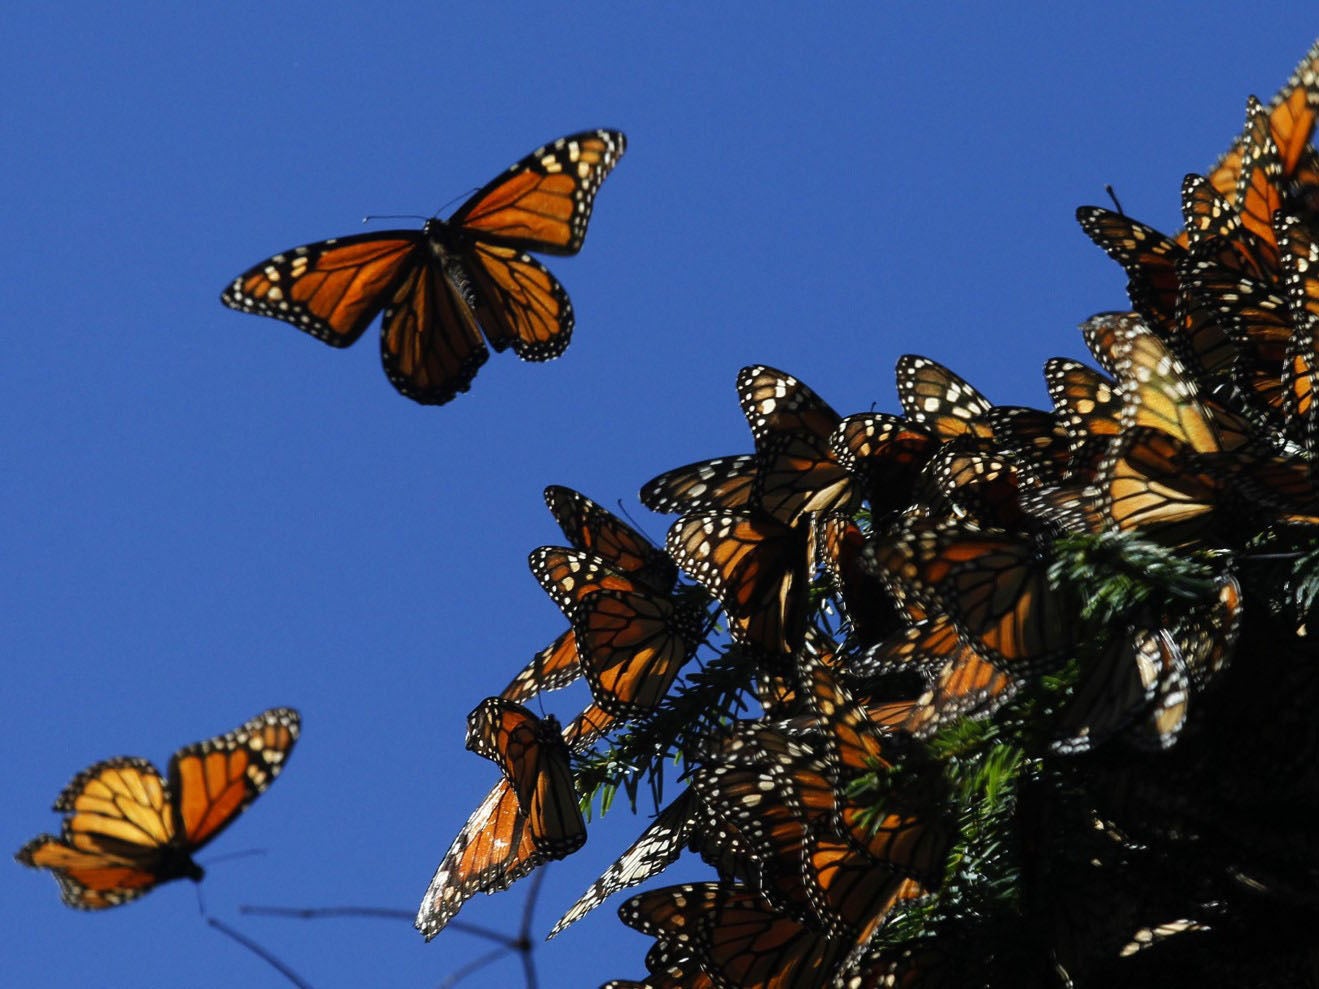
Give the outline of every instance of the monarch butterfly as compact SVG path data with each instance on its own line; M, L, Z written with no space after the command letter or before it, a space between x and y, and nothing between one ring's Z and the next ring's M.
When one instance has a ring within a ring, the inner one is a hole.
M1211 522L1222 493L1222 486L1216 474L1197 467L1190 445L1157 429L1141 426L1125 430L1100 469L1101 510L1111 527L1121 530L1142 529L1151 537L1177 546L1197 537Z
M1075 458L1093 439L1110 437L1118 434L1121 409L1114 382L1081 363L1063 358L1053 358L1045 363L1046 386L1055 407L1055 413L1060 419L1070 438Z
M913 522L883 541L866 546L865 563L903 594L926 604L932 612L949 615L969 644L1002 670L1017 675L1050 665L1067 653L1072 641L1072 627L1064 597L1049 586L1047 567L1031 539L998 530L969 531L925 522Z
M286 321L336 348L352 345L383 309L381 349L385 372L398 392L422 404L443 404L466 390L489 354L484 339L499 352L509 347L523 360L542 361L557 357L567 347L575 318L564 287L527 251L572 256L582 247L596 193L627 147L623 133L612 130L592 130L566 136L537 149L486 184L447 220L429 219L420 231L383 231L323 241L280 253L240 274L220 296L228 307Z
M588 718L591 708L565 729L561 738L551 741L551 729L558 728L554 718L539 719L519 706L494 697L478 707L469 721L469 741L483 754L493 754L504 775L463 825L438 867L420 905L414 925L429 940L439 934L467 900L478 892L492 893L506 888L545 861L564 857L581 846L586 836L568 760L570 738L575 749L590 743L581 739L591 734L583 719Z
M1284 166L1279 148L1273 137L1268 115L1254 96L1248 99L1244 149L1235 205L1240 216L1242 228L1254 237L1256 251L1268 271L1277 273L1279 255L1273 219L1284 206Z
M615 892L636 885L661 871L678 858L698 823L698 803L694 791L688 789L658 813L654 820L639 837L582 895L560 918L546 937L552 938L591 911Z
M1283 205L1283 167L1264 112L1252 97L1248 110L1248 121L1237 194L1231 203L1217 192L1209 180L1188 175L1183 187L1183 207L1192 248L1182 265L1183 283L1187 293L1188 311L1204 313L1228 334L1238 358L1231 370L1249 398L1253 396L1263 415L1274 420L1283 403L1282 366L1292 328L1285 299L1272 290L1281 279L1279 269L1280 251L1273 218Z
M729 620L731 633L739 643L764 650L771 655L794 654L804 636L809 570L813 563L813 526L804 520L790 527L762 513L741 514L718 512L702 512L682 516L669 530L665 546L677 564L716 596Z
M520 704L492 696L479 704L468 716L467 747L497 764L515 792L539 855L547 859L562 858L579 848L585 840L585 827L578 803L569 760L569 750L562 736L562 729L553 714L540 719Z
M691 657L704 633L704 622L696 608L677 603L667 595L652 593L643 585L615 571L591 554L557 547L541 547L528 560L533 573L572 623L571 640L558 639L548 655L542 653L507 686L503 697L563 686L584 673L597 704L613 717L631 717L654 706L667 691L680 667Z
M224 830L280 773L300 733L300 715L290 708L272 708L225 734L180 748L172 757L165 777L147 760L122 756L98 762L79 773L57 798L53 809L66 814L60 837L44 834L30 841L16 854L17 860L32 867L50 869L57 880L64 904L87 911L112 907L140 897L160 883L181 878L201 881L204 871L191 857Z
M992 404L966 381L946 367L931 359L909 354L899 358L896 369L899 399L907 416L913 421L928 428L943 442L965 435L980 439L992 439L992 430L986 418Z
M834 823L866 854L902 875L912 877L933 888L939 885L947 852L953 838L943 814L943 799L937 782L923 781L890 790L869 805L850 796L840 804ZM825 666L814 665L807 669L811 703L825 737L824 758L837 788L843 789L867 773L886 772L894 767L893 750L898 747L882 735L879 727Z
M647 954L646 963L649 975L644 982L625 979L608 981L600 989L716 989L716 985L706 973L701 970L699 962L689 946L680 940L657 942Z
M1143 748L1168 748L1175 739L1185 719L1188 686L1184 659L1173 637L1165 629L1135 628L1114 636L1093 664L1083 670L1073 697L1059 718L1053 750L1065 754L1088 751L1124 731Z
M1011 460L1029 475L1043 481L1061 481L1069 468L1072 456L1070 436L1061 418L1053 412L1021 406L997 406L990 410L988 417L998 454L1011 454Z
M1319 109L1319 42L1313 45L1263 113L1266 118L1271 139L1277 145L1283 179L1287 184L1289 202L1300 208L1314 192L1314 152L1309 143ZM1243 133L1209 171L1208 179L1213 188L1230 202L1236 202L1246 167L1245 159L1252 139L1252 121Z
M639 584L664 595L672 590L677 580L677 567L660 548L653 545L646 537L585 496L567 487L552 485L544 489L546 503L567 538L581 552L543 548L532 554L529 563L533 573L571 621L579 598L602 586L629 590ZM570 629L559 635L550 646L537 653L500 694L506 699L520 702L542 691L558 689L574 681L581 673L577 643Z
M1083 485L1092 482L1113 438L1120 429L1121 403L1117 395L1115 383L1100 373L1078 362L1054 357L1045 363L1046 385L1054 404L1055 412L1068 436L1071 454L1064 476L1066 482Z
M893 873L858 849L846 838L833 834L817 823L808 828L802 851L804 885L808 899L819 922L830 936L851 944L866 943L888 918L896 906L926 894L928 890L916 880Z
M862 668L867 673L898 672L914 666L930 685L916 700L885 703L869 707L870 717L891 730L904 732L918 738L927 737L949 722L961 717L985 718L991 715L1015 695L1020 685L1018 679L1000 670L965 643L950 619L942 615L909 627L895 634L867 653Z
M666 694L679 670L695 652L704 634L704 621L695 610L677 605L669 598L640 589L630 590L603 589L587 596L579 605L572 626L581 665L596 703L609 714L629 719L653 709Z
M969 517L975 523L1021 532L1035 528L1034 518L1023 506L1022 496L1024 491L1043 487L1044 481L1027 462L984 453L966 451L951 443L931 462L930 470L940 492L952 503L963 518Z
M733 829L745 838L750 857L747 886L755 889L777 911L805 923L815 923L815 916L802 883L801 862L806 823L804 818L781 800L762 797L768 787L772 793L783 783L767 768L752 766L719 767L701 778L701 798L726 829Z
M615 570L628 576L653 591L663 594L669 593L677 582L677 567L664 551L635 529L585 496L567 487L552 484L545 489L544 496L550 511L573 546L602 558Z
M1197 380L1158 336L1131 314L1102 314L1089 321L1087 325L1107 324L1109 333L1113 334L1118 390L1123 405L1119 419L1122 432L1134 426L1148 426L1162 431L1200 453L1241 450L1255 444L1255 428L1249 421L1203 395Z
M865 543L864 535L856 523L846 516L832 514L818 519L816 541L820 560L833 582L835 595L841 611L850 623L854 642L866 647L874 644L892 627L895 613L883 584L861 566L861 556Z
M1192 685L1198 690L1203 690L1229 663L1240 632L1242 616L1242 589L1236 578L1226 574L1219 582L1216 593L1209 602L1193 606L1180 615L1172 627L1173 635L1183 656Z
M679 513L712 509L741 510L749 504L759 462L755 454L744 454L698 461L665 472L648 481L640 490L639 499L647 508L660 513Z
M860 497L853 476L839 463L829 439L842 418L812 390L796 377L762 364L742 368L737 377L738 398L753 435L759 462L750 502L780 522L791 525L804 514L834 511L849 513L854 510Z
M679 943L689 951L714 985L793 989L828 985L848 946L777 912L749 888L708 883L698 883L650 890L623 903L619 915L628 926L660 939L660 943Z
M1099 207L1083 206L1076 211L1077 220L1088 237L1121 265L1128 277L1127 293L1133 308L1166 335L1178 333L1177 309L1180 280L1178 266L1186 253L1185 248L1153 228L1125 216ZM1093 356L1111 374L1114 369L1109 362L1109 350L1101 338L1085 340Z
M840 464L859 478L874 515L883 517L910 504L919 473L940 445L940 440L922 426L903 417L879 413L850 415L840 423L830 440Z

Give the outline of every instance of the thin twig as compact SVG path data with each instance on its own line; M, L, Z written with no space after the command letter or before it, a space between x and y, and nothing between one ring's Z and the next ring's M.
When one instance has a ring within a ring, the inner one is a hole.
M299 989L312 989L311 985L301 978L287 966L268 951L258 944L217 919L213 917L207 917L207 923L257 955L283 975L291 983Z
M288 917L298 919L320 919L355 916L362 916L393 920L412 921L414 914L408 911L392 908L362 907L352 906L313 908L278 907L251 905L242 905L238 908L240 913L248 915ZM497 931L464 921L454 920L448 926L457 930L498 943L511 950L516 950L518 946L517 940Z

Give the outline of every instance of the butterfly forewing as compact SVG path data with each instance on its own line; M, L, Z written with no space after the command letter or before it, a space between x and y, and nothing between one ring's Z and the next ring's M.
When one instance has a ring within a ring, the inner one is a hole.
M603 181L626 151L626 139L621 131L600 129L567 135L530 153L473 195L449 220L449 224L478 234L484 240L541 253L571 255L581 249L595 198Z
M300 716L290 708L274 708L263 713L233 731L183 748L172 758L169 769L170 789L176 803L181 829L194 850L202 847L232 822L241 811L267 788L279 774L300 733Z
M424 248L424 235L414 231L388 231L340 238L290 249L244 272L222 293L221 302L232 308L285 321L334 346L347 347L357 340L383 307L395 285Z

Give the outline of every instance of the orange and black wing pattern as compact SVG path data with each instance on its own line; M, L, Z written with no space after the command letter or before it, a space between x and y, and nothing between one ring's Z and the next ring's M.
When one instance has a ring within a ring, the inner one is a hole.
M421 268L426 237L419 231L386 231L338 238L301 246L273 256L238 276L220 297L231 308L288 322L334 347L346 347L354 343L392 298L394 288Z
M544 859L561 858L580 847L585 838L585 828L578 805L569 759L569 750L563 739L558 721L552 716L538 718L523 706L497 697L490 697L477 706L468 717L467 747L497 764L515 792L537 853Z
M665 594L672 590L677 580L677 568L664 551L635 529L587 497L567 487L552 484L543 491L546 503L565 535L575 548L597 555L615 569L655 592Z
M572 625L580 663L596 704L611 716L628 719L653 710L668 691L680 669L695 652L703 633L701 618L675 605L671 599L639 588L635 590L601 590L582 599Z
M764 365L743 367L736 380L739 400L753 435L759 463L750 502L781 522L791 525L807 513L850 512L856 509L861 494L855 478L838 460L830 439L842 418L803 382L789 374Z
M980 392L954 372L935 360L911 354L900 357L896 369L899 397L907 418L927 429L944 442L964 435L983 440L992 438L992 429L986 417L993 405Z
M275 707L229 733L182 748L171 760L168 781L146 759L119 757L97 763L77 775L55 801L54 810L65 814L61 836L41 835L26 844L15 857L24 864L53 871L65 903L80 909L102 909L134 900L160 883L179 878L202 879L203 872L191 856L229 825L278 775L301 730L297 711Z
M713 509L742 510L750 503L752 489L757 477L759 461L755 454L743 454L697 461L665 472L651 479L640 489L639 500L653 511L672 514Z
M1307 163L1307 154L1319 109L1319 43L1315 44L1301 61L1287 82L1275 96L1265 111L1271 139L1277 146L1284 179L1293 180ZM1248 123L1246 130L1210 170L1207 176L1214 189L1230 201L1236 202L1244 166L1243 162L1253 129Z
M290 708L275 708L264 712L231 732L186 747L178 751L171 760L168 773L179 829L191 851L198 850L218 835L278 776L300 732L300 716Z
M972 531L925 523L914 523L886 539L867 546L865 559L869 566L905 596L951 618L967 643L1004 671L1016 675L1050 666L1067 653L1073 637L1065 598L1049 584L1047 566L1031 539L997 530Z
M490 697L476 708L468 717L468 747L495 762L504 774L457 834L425 893L414 924L429 940L439 933L472 895L503 890L547 860L562 858L579 848L587 838L569 762L569 750L554 718L539 719L520 705Z
M50 869L57 880L63 901L74 908L92 910L115 906L141 896L161 882L183 877L200 878L201 872L180 843L167 785L154 766L145 760L121 756L95 764L76 776L55 802L54 809L66 814L61 836L42 834L25 845L16 855L18 861L33 867Z
M231 308L288 322L335 347L346 347L358 339L377 314L383 311L381 349L385 372L398 391L421 404L443 404L467 389L492 347L501 351L510 347L523 360L544 361L562 354L570 339L575 317L567 293L548 269L527 252L574 255L581 247L599 186L623 154L627 143L621 132L595 129L563 137L532 152L478 191L448 220L430 219L420 231L388 231L327 240L282 252L240 274L221 294L221 301Z
M813 562L813 527L807 520L788 526L762 513L741 514L717 512L692 513L679 519L669 530L666 546L678 565L715 595L728 618L732 636L741 644L760 649L773 656L794 653L803 639L809 575Z
M524 157L479 190L452 215L447 224L488 243L549 254L572 255L581 250L596 196L605 178L625 153L627 141L621 131L600 129L580 132L557 139Z

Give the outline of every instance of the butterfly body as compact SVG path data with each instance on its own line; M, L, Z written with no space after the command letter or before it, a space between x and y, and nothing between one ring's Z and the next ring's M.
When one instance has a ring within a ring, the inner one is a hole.
M523 360L544 361L562 354L570 339L575 317L566 292L552 274L528 252L574 255L582 246L596 191L626 149L623 133L597 129L563 137L523 158L477 192L447 220L432 218L419 230L396 230L354 235L301 246L276 255L244 272L221 294L221 301L231 308L286 321L334 347L348 347L360 337L378 314L382 314L382 364L396 390L421 404L443 404L467 389L490 351L511 348Z

